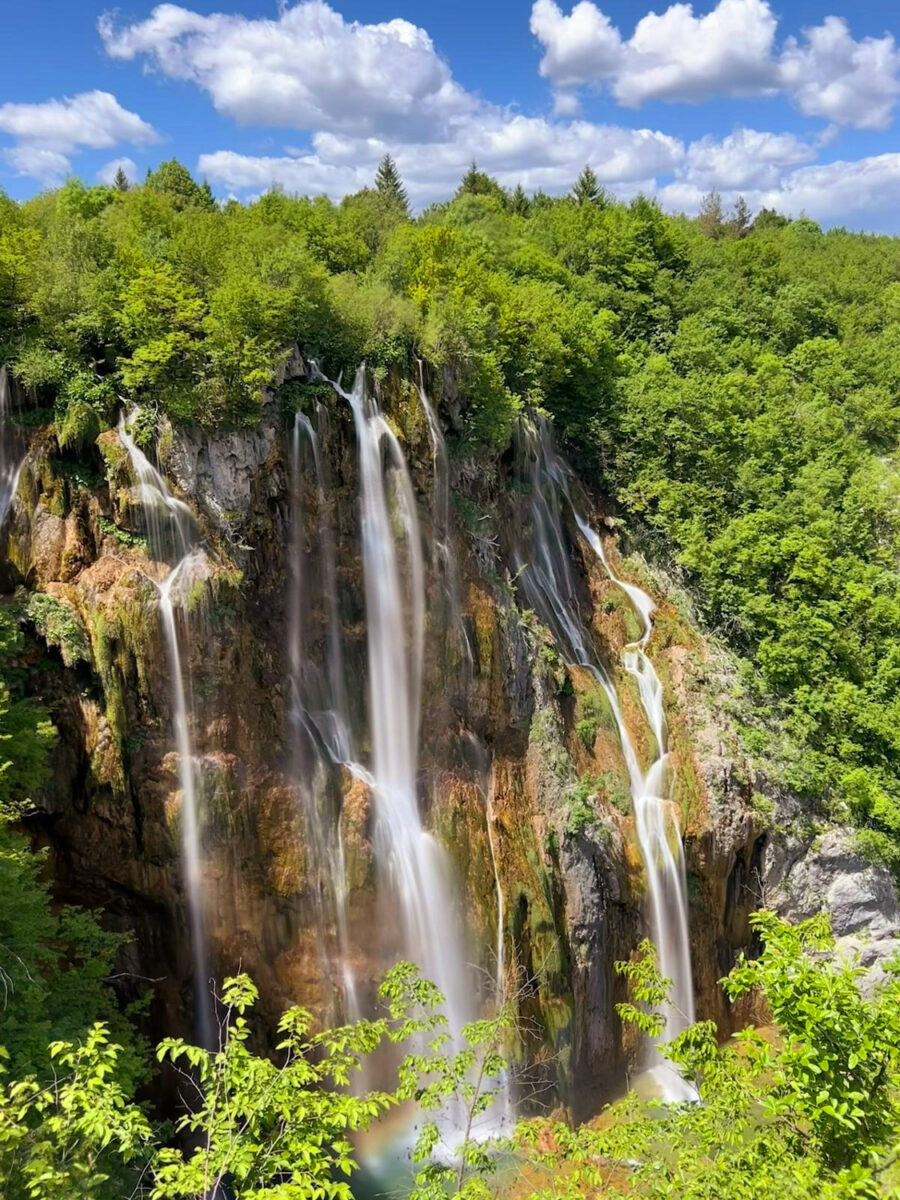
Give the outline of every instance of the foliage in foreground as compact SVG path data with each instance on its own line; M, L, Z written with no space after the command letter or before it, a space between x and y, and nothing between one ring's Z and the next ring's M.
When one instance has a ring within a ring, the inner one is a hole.
M502 1064L496 1049L511 1020L509 1013L465 1027L462 1046L451 1050L439 993L408 964L399 964L386 975L379 993L387 1015L314 1034L311 1014L300 1006L286 1011L279 1024L280 1040L271 1058L250 1050L250 1010L258 994L246 975L227 980L220 1002L220 1045L214 1052L171 1038L157 1046L157 1059L177 1070L188 1109L177 1121L174 1139L152 1125L145 1111L130 1099L117 1068L122 1048L110 1043L105 1025L97 1023L80 1043L56 1043L49 1049L54 1064L53 1081L43 1085L31 1076L0 1088L0 1183L8 1200L61 1200L73 1197L145 1196L155 1200L192 1200L226 1194L238 1200L352 1200L350 1177L356 1166L352 1138L393 1106L414 1103L428 1116L410 1153L419 1166L411 1194L421 1200L442 1197L450 1184L461 1193L484 1194L477 1171L491 1171L492 1155L471 1136L475 1121L491 1105ZM407 1046L393 1090L355 1094L349 1089L364 1060L385 1043ZM447 1105L460 1121L459 1163L450 1166L439 1123L430 1117Z
M664 1050L666 1055L696 1087L701 1101L667 1107L632 1094L608 1110L596 1125L577 1129L537 1122L521 1124L517 1140L553 1173L553 1184L533 1194L535 1200L572 1200L584 1196L738 1200L844 1200L900 1196L900 979L895 972L869 998L860 991L861 969L833 958L834 945L822 916L794 927L763 911L751 918L764 946L758 959L742 958L722 983L730 1001L755 995L767 1005L772 1025L761 1030L750 1028L721 1046L713 1022L697 1022ZM658 1003L667 983L656 973L650 944L645 942L635 998ZM623 1006L625 1018L648 1018L639 1006ZM634 964L619 965L634 978Z
M722 1046L712 1022L697 1022L663 1052L696 1087L700 1102L668 1106L631 1094L582 1128L544 1120L521 1121L510 1142L481 1140L474 1131L497 1097L504 1070L499 1052L510 1030L510 1011L467 1027L462 1048L450 1046L438 993L406 963L389 972L381 991L386 1017L311 1034L309 1012L289 1009L280 1022L281 1042L271 1059L250 1050L250 1010L257 993L246 976L228 981L221 999L221 1045L214 1053L173 1038L159 1045L157 1057L180 1071L188 1104L174 1143L131 1101L118 1072L119 1051L99 1025L80 1043L52 1047L56 1070L49 1086L28 1078L0 1089L0 1177L9 1200L60 1200L64 1197L143 1195L158 1200L194 1200L226 1187L233 1200L348 1200L353 1191L353 1135L395 1105L415 1103L425 1114L411 1155L418 1166L410 1193L413 1200L496 1195L534 1200L580 1200L584 1197L715 1200L881 1200L900 1196L900 978L894 973L869 997L860 990L860 969L836 959L825 921L819 917L794 927L765 912L752 918L763 945L758 959L741 959L722 984L731 1001L753 996L768 1007L772 1025L746 1031ZM646 1029L659 1029L650 1006L659 1003L669 985L657 972L650 943L644 943L638 960L618 965L631 981L633 1004L622 1006L622 1017ZM352 1095L346 1087L366 1057L385 1042L407 1046L393 1090ZM441 1141L449 1126L457 1131L458 1145Z

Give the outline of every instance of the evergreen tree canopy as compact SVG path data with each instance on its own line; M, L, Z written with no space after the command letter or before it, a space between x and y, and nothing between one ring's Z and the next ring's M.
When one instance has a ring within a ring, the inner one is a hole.
M510 211L517 215L524 216L528 214L530 207L530 202L520 182L516 187L510 199Z
M474 159L461 181L457 195L473 195L494 196L505 200L506 194L496 180L478 168Z
M600 198L602 189L595 173L589 165L585 165L573 188L573 197L578 204L594 203Z
M375 178L375 189L381 198L395 204L405 212L408 212L408 197L398 170L394 161L390 154L386 154L379 164Z

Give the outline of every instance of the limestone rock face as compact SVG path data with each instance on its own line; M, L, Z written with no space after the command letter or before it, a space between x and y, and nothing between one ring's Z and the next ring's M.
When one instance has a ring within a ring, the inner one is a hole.
M263 424L255 429L218 433L212 436L202 430L180 428L174 432L171 447L166 459L166 468L181 491L192 499L215 521L227 526L244 521L249 517L260 472L272 452L276 436L274 424Z
M815 839L773 838L765 853L766 903L786 919L799 922L823 911L829 915L833 933L842 952L858 956L862 965L870 969L869 982L873 984L883 977L883 964L900 951L900 900L894 880L888 870L865 860L854 847L854 836L851 830L836 828Z
M420 767L421 807L455 867L457 905L484 980L485 1007L496 990L515 995L527 1029L517 1057L531 1078L583 1116L619 1088L637 1060L614 1009L626 992L612 965L630 954L647 929L643 878L618 736L589 673L567 668L517 590L514 544L520 517L511 463L503 456L450 455L451 551L457 578L453 597L441 578L432 522L434 457L414 394L398 389L383 400L409 460L423 537L427 586ZM157 587L169 567L151 560L133 518L133 482L115 432L106 431L88 455L97 486L75 483L51 437L34 446L11 516L9 556L14 585L62 597L86 630L88 658L71 667L32 629L32 690L49 704L61 731L52 785L33 824L35 837L49 844L59 898L104 908L112 925L135 930L127 971L158 980L148 1033L190 1032L191 960L179 851L182 802ZM331 1013L341 982L334 960L335 927L317 928L312 912L322 891L303 814L291 729L287 655L289 555L291 533L290 422L276 388L265 401L257 428L214 433L188 427L164 431L159 456L173 491L195 511L211 571L182 634L182 653L192 677L194 754L202 795L202 848L210 970L218 979L240 967L257 979L267 1020L295 1001ZM749 805L756 782L716 698L723 664L673 599L667 582L620 553L597 502L591 514L620 573L652 592L659 605L650 651L666 692L674 795L685 833L698 1016L730 1021L717 981L750 940L746 916L758 904L763 832ZM321 459L327 482L326 514L315 487L304 485L302 552L315 581L320 565L320 520L326 517L334 539L334 583L351 724L361 760L368 756L365 599L360 559L357 448L348 406L319 399ZM371 791L357 772L338 771L321 794L340 824L353 972L363 1007L371 999L397 919L379 900ZM649 752L640 706L621 668L621 648L636 635L627 611L593 555L572 536L571 552L584 613L619 692L639 755ZM307 603L304 661L312 672L325 672L330 632L320 591ZM442 415L450 431L457 425L466 379L452 371ZM881 897L886 941L891 919L874 874L843 874ZM297 352L285 364L281 383L307 380L307 367ZM851 884L835 884L839 911L849 911ZM800 871L797 894L815 889ZM53 658L54 670L38 670L41 656Z

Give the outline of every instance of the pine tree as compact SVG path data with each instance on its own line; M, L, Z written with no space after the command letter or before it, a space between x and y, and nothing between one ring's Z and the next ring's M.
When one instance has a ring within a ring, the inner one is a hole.
M395 163L390 154L385 154L378 167L375 178L375 188L378 194L384 199L408 212L408 197L400 175Z
M506 197L504 190L494 178L478 168L477 163L473 160L468 170L462 179L456 196L464 194L490 196L494 196L503 203Z
M530 210L530 202L520 182L512 193L509 206L512 213L522 216L527 216Z
M574 186L572 194L577 204L595 203L601 198L602 190L596 175L589 165L585 165Z
M128 191L130 186L128 179L121 165L117 170L113 182L113 186L117 191L122 192Z

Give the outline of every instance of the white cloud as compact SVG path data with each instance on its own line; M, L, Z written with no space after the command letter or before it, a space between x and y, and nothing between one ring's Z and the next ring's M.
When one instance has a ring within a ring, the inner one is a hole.
M718 189L727 208L742 194L752 209L772 208L791 217L808 216L825 224L842 223L854 228L873 229L893 227L896 211L896 198L900 189L900 153L891 153L852 161L839 161L826 164L805 166L786 171L774 187ZM655 191L659 201L670 210L696 213L709 186L686 177L681 177Z
M639 20L627 41L593 0L581 0L567 16L554 0L534 0L530 27L545 51L539 69L556 87L608 86L617 101L632 108L651 100L698 102L715 97L764 97L783 92L805 115L823 117L834 123L862 128L884 128L890 123L900 90L900 50L892 35L855 41L844 19L828 16L821 25L805 28L800 37L788 37L780 51L776 47L777 19L768 0L722 0L705 16L695 16L691 3L673 3L661 13L650 12Z
M336 199L371 183L378 160L390 148L415 203L421 206L452 194L472 157L509 189L520 181L529 192L540 188L558 194L568 190L586 160L613 192L626 200L640 191L655 195L669 210L696 213L706 192L717 189L728 207L742 194L754 210L766 206L796 217L805 214L826 223L843 222L862 228L882 228L893 219L900 187L900 154L888 154L851 162L811 165L816 149L791 135L739 129L718 141L708 137L687 145L651 131L634 131L576 121L562 126L537 118L494 116L494 120L468 128L465 136L451 142L394 146L375 138L356 138L330 133L317 134L309 151L269 156L251 156L225 150L200 156L198 170L216 184L246 198L255 196L276 184L301 195L322 193Z
M51 149L25 143L2 150L2 156L19 174L30 177L44 184L50 185L60 183L70 171L70 161L66 155Z
M756 202L794 216L804 213L824 222L846 221L860 224L859 218L889 214L895 219L897 198L900 193L900 153L889 153L854 161L839 161L823 165L804 167L788 175L778 188L762 193Z
M683 167L678 172L679 180L703 190L735 191L777 186L787 169L813 161L816 156L816 149L791 134L778 134L740 128L719 141L708 135L689 145Z
M3 157L20 173L48 183L59 181L70 170L70 153L83 148L104 149L123 141L138 144L148 144L159 140L155 129L136 114L122 107L111 93L96 90L60 100L54 99L38 103L5 103L0 106L0 131L16 139L16 144L2 151Z
M308 0L282 9L277 19L251 18L216 13L205 16L172 4L159 5L144 22L119 27L111 15L102 16L98 26L108 55L122 59L139 59L168 76L193 82L207 92L218 110L242 123L362 133L376 132L414 140L441 128L446 121L474 107L478 103L455 82L426 31L400 18L379 24L348 22L322 0Z
M426 143L392 144L384 140L331 133L315 134L311 152L271 156L246 156L226 150L200 156L197 171L218 184L236 190L265 188L277 183L294 192L322 192L336 199L371 182L375 166L387 150L393 154L414 203L420 206L452 194L473 158L507 188L520 182L528 190L542 189L557 193L568 190L586 162L590 162L600 179L609 185L644 183L661 174L669 174L685 156L681 141L650 130L630 130L575 120L564 124L485 108L478 116L458 124L451 139Z
M158 140L154 129L136 114L123 108L111 93L96 90L60 100L54 99L39 103L7 103L0 105L0 130L20 140L61 149L72 149L78 146L106 149L121 141L148 143Z
M120 157L112 160L102 166L96 173L97 181L110 187L114 182L117 174L120 169L124 172L126 178L131 184L138 180L138 169L136 164L130 157Z
M555 91L553 97L553 112L555 116L566 117L576 116L580 111L580 102L578 96L574 92L560 91Z
M618 74L613 85L614 94L621 103L635 107L650 99L697 101L714 94L736 96L758 94L768 87L769 60L775 35L776 21L766 0L721 0L711 12L700 18L694 17L691 4L674 4L659 15L651 12L639 21L630 40L623 68Z
M199 156L198 171L225 191L254 197L277 183L290 191L339 197L371 183L377 161L388 151L395 157L413 201L419 207L452 194L473 158L505 186L565 193L587 162L605 185L625 198L640 190L655 193L666 206L693 211L706 191L717 189L728 204L742 193L754 207L766 204L835 221L856 213L861 221L889 204L890 189L897 186L894 156L821 166L813 165L819 150L833 141L840 126L880 127L890 118L899 90L900 64L893 37L854 41L844 21L833 17L778 46L777 21L768 0L720 0L703 16L684 2L644 15L626 39L593 0L581 0L567 13L556 0L534 0L530 29L545 48L540 70L553 86L553 117L532 117L486 102L459 86L425 30L403 19L371 24L348 21L322 0L301 0L270 18L200 13L171 3L157 6L146 20L129 24L104 15L99 28L109 56L142 62L147 70L194 84L208 94L217 110L242 123L308 131L309 147L250 156L225 149ZM607 86L616 100L633 108L653 99L698 102L716 95L762 97L785 93L804 113L830 122L816 139L740 128L723 138L704 137L688 145L657 131L579 120L578 87ZM66 146L31 141L28 147L65 156ZM118 159L100 172L113 175ZM61 167L47 158L45 172Z
M821 25L804 31L805 42L789 38L779 62L778 73L782 85L793 97L800 110L807 115L822 117L837 123L876 129L886 128L892 119L894 105L900 92L900 52L892 35L854 41L845 20L829 15Z
M546 49L539 72L560 87L571 87L608 78L614 75L620 66L624 53L621 35L606 16L589 0L580 0L566 17L554 0L535 0L530 17L530 29Z

